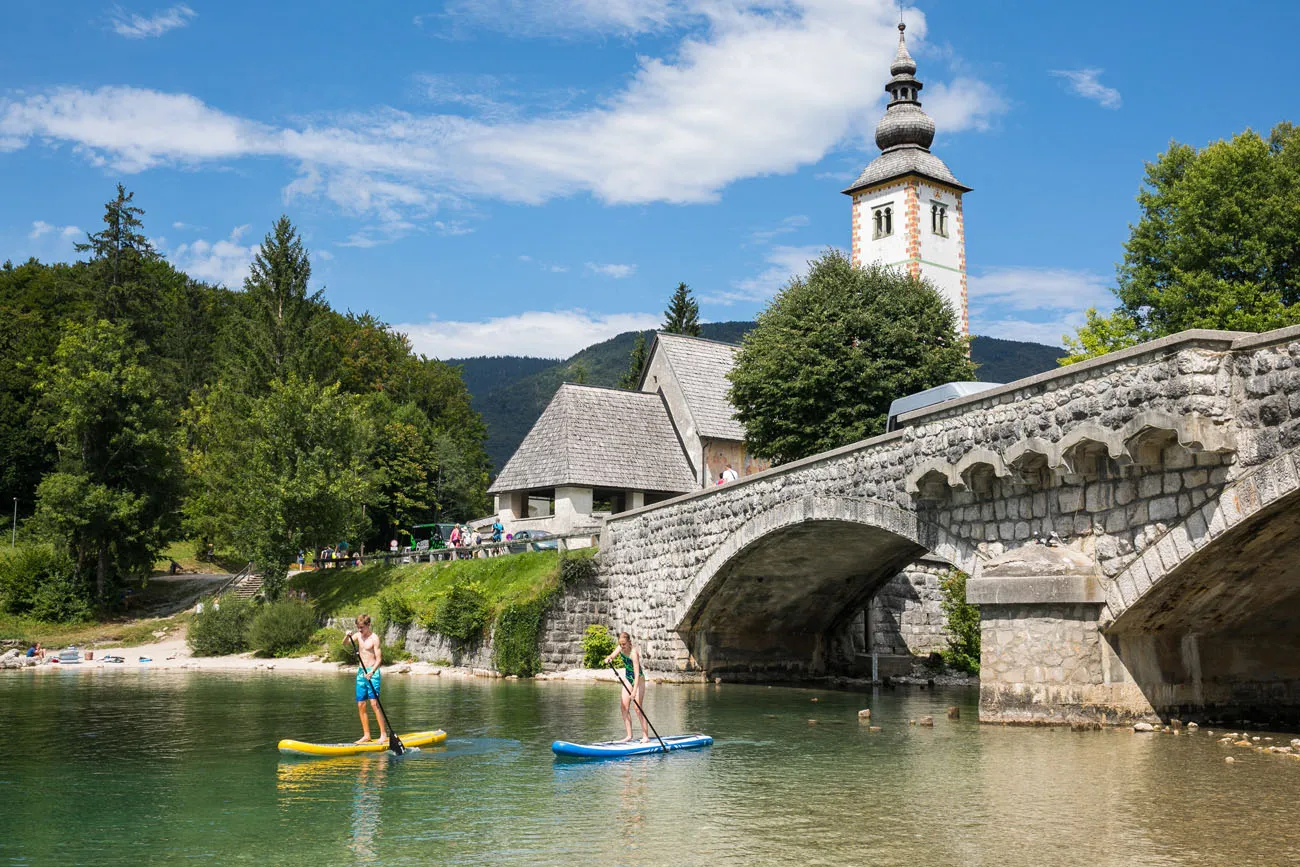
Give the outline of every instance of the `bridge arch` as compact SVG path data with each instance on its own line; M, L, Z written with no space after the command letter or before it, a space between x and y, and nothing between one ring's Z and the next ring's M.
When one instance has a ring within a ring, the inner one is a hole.
M1135 684L1158 712L1215 710L1230 716L1300 722L1300 636L1293 625L1300 620L1300 457L1288 452L1238 478L1213 499L1175 526L1111 581L1099 624Z
M825 672L828 637L857 613L878 588L923 554L930 553L973 573L980 567L973 545L911 512L877 500L829 496L803 496L771 506L747 519L715 549L685 589L668 620L690 648L696 665L704 669L773 673L819 674Z

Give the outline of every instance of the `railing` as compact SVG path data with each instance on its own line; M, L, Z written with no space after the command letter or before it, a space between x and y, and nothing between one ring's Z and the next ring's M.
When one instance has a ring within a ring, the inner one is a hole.
M220 587L213 595L220 596L224 594L231 588L244 579L252 575L254 568L254 562L250 560L243 568Z
M380 562L390 565L474 559L544 550L558 550L563 551L596 546L599 540L599 528L591 528L559 534L535 534L526 539L514 539L466 546L378 552L361 556L362 565ZM356 557L315 564L317 569L339 569L356 567Z

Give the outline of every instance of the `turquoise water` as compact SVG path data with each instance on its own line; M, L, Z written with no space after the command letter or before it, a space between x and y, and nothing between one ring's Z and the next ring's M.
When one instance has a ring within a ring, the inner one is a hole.
M274 747L279 738L350 740L358 735L351 676L81 669L0 674L0 864L656 864L1144 865L1292 863L1300 846L1300 761L1224 748L1209 737L980 727L973 690L858 693L730 685L650 686L646 709L662 734L703 730L717 739L712 750L594 763L556 762L548 749L552 739L595 740L621 736L616 685L386 677L385 704L401 731L440 726L451 735L446 747L395 757L283 760ZM855 718L867 705L883 731L871 734ZM934 714L935 728L910 727L908 719ZM943 711L960 705L961 720L949 721Z

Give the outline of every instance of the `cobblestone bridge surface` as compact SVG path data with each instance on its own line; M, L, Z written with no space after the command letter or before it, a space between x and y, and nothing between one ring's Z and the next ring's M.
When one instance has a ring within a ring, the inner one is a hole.
M982 606L981 717L1006 722L1120 721L1181 712L1255 713L1254 719L1300 715L1300 526L1296 518L1300 432L1300 327L1261 334L1191 331L902 416L902 430L607 520L602 537L601 610L640 639L651 667L772 677L828 673L849 664L862 611L882 587L920 558L937 558L969 572L968 599Z

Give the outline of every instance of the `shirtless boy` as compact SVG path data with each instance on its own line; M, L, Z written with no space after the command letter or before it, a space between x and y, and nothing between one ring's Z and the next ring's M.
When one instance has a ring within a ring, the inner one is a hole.
M379 637L371 629L371 618L366 613L356 617L357 632L347 632L344 641L352 639L359 649L360 663L355 683L355 695L364 736L354 743L361 744L372 742L369 719L366 708L367 700L373 708L379 728L379 742L387 741L386 721L379 706L379 692L381 688L381 653Z

